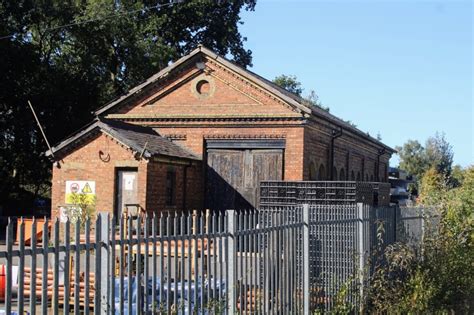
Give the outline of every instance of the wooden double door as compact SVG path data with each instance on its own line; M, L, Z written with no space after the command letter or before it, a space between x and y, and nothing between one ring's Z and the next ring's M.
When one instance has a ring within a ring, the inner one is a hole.
M283 156L284 148L207 148L206 205L210 210L220 210L233 209L237 210L250 209L258 206L259 198L259 187L261 181L270 180L282 180L284 163Z

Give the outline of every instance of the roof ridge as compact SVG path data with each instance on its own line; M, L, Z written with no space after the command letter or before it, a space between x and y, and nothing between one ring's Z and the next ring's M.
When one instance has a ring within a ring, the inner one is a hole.
M103 106L94 113L98 116L119 104L148 86L149 84L153 83L166 76L177 67L191 59L199 53L202 53L218 62L222 63L236 73L249 79L258 85L277 96L303 114L318 116L341 128L351 131L355 134L365 138L374 143L394 152L395 150L369 135L356 127L353 126L344 120L317 106L308 106L302 97L295 94L285 89L273 82L253 72L218 54L201 44L200 44L188 54L180 58L175 62L169 65L140 84L130 90L125 94Z

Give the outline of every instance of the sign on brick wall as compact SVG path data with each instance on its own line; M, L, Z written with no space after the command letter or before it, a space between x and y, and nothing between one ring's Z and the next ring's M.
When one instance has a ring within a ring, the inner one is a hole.
M66 181L65 200L66 204L76 204L84 202L92 204L95 200L96 195L95 188L95 181ZM77 199L81 199L80 201Z

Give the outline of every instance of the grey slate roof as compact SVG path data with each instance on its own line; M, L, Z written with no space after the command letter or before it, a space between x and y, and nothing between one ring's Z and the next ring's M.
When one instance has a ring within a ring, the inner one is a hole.
M174 63L165 68L149 78L144 82L133 88L123 95L100 108L94 114L101 115L106 113L109 109L122 104L133 97L143 91L154 83L167 76L181 65L191 60L199 54L203 54L209 58L221 63L239 74L277 96L295 108L298 112L321 118L329 122L334 124L342 129L347 130L357 135L362 137L392 153L397 151L343 120L324 110L316 106L308 106L304 99L282 88L276 84L244 68L200 45L200 46L187 55L181 58Z
M154 156L162 156L182 158L187 159L199 160L201 159L183 147L159 135L156 131L149 127L145 127L126 123L119 121L102 118L97 118L90 124L86 126L68 138L52 148L52 152L48 150L45 155L49 156L68 147L76 145L83 139L94 132L102 131L136 152L143 152L143 156L147 158Z

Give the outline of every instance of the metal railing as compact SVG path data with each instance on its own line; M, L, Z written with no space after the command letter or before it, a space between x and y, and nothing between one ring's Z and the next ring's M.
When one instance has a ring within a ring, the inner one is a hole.
M93 222L60 222L56 219L52 225L45 221L38 234L37 222L32 222L29 244L25 241L25 224L21 220L19 224L19 243L14 245L12 221L8 226L6 249L0 253L0 259L6 259L6 283L5 308L7 315L13 311L46 314L73 313L116 314L219 314L250 313L254 314L279 313L301 313L305 306L304 271L300 254L305 252L301 240L306 226L303 221L303 207L291 207L280 211L262 212L254 211L236 212L230 209L225 213L200 213L162 216L122 217L118 222L102 212Z
M25 222L19 221L17 243L13 237L13 221L8 225L5 250L0 251L0 259L6 266L5 306L6 314L16 311L21 314L26 310L31 314L85 313L104 314L306 314L316 309L327 311L332 309L342 300L358 309L371 271L371 256L382 254L374 247L387 245L399 240L419 245L425 232L426 210L391 207L374 208L363 204L350 205L297 205L238 212L230 210L224 213L205 213L169 214L158 216L122 217L116 220L101 212L94 221L78 222L45 221L41 226L33 220L30 233L25 233Z

